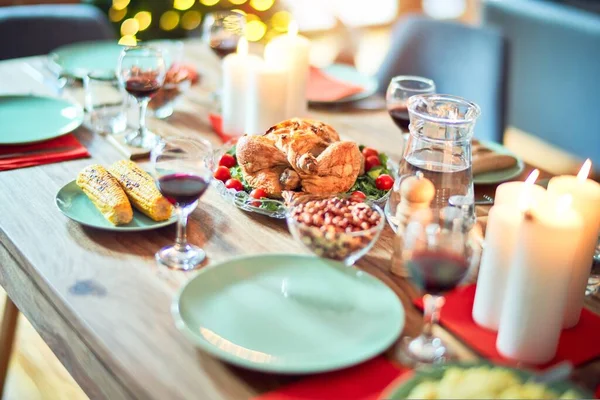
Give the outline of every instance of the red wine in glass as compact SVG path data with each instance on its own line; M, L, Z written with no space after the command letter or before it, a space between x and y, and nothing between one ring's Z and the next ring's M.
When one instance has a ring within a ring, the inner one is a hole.
M158 181L158 188L168 201L181 207L185 207L190 205L197 201L204 193L209 186L209 182L201 177L195 175L182 173L174 173L176 174L167 175L160 177Z
M237 47L236 43L229 41L230 42L225 42L211 43L211 48L220 58L224 58L226 56L235 52L236 52Z
M392 119L399 128L404 131L408 131L410 122L409 117L407 106L399 105L401 106L395 106L394 108L390 108L388 111Z
M139 77L130 77L126 82L125 88L128 93L139 99L146 98L150 98L154 96L159 90L161 86L157 80L151 78Z
M458 253L443 249L436 249L434 250L416 250L407 261L407 266L412 276L414 282L428 293L433 294L440 294L448 291L456 287L466 275L469 269L469 263L466 257Z

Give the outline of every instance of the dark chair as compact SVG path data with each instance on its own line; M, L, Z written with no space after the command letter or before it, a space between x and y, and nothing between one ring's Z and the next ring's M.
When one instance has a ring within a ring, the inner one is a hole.
M115 39L115 32L104 14L94 6L78 4L76 5L41 5L0 7L0 60L5 59L45 54L62 45L78 42L97 40Z
M498 30L471 27L452 22L443 22L416 16L410 16L398 22L393 31L390 49L377 75L380 93L384 94L391 77L398 75L416 75L433 79L438 93L458 95L476 103L482 108L482 114L475 127L475 136L480 139L502 141L505 124L504 120L505 106L505 42Z
M484 23L501 29L507 38L510 64L509 90L507 116L508 124L537 137L581 159L591 158L596 166L600 165L600 109L598 105L598 98L600 91L600 15L553 2L528 0L530 1L486 1L484 8Z

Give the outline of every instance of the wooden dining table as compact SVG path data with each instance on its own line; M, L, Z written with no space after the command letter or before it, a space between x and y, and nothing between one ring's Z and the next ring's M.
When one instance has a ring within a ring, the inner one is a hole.
M166 269L155 262L154 253L163 246L174 243L175 227L168 227L144 232L120 233L87 228L65 217L55 205L55 196L61 187L75 178L79 170L92 163L109 164L123 157L106 138L80 126L74 134L88 149L92 158L0 172L0 283L10 298L9 309L13 303L31 323L91 399L247 399L303 377L262 373L234 367L201 352L177 330L169 311L174 294L194 273ZM307 250L290 235L284 221L242 211L222 198L212 187L202 198L197 208L190 216L188 240L206 249L208 266L238 256L267 253L308 254ZM202 82L189 91L172 116L166 120L149 119L149 128L161 135L188 135L206 138L218 147L220 140L212 131L207 118L211 108L210 92L219 82L220 62L202 43L191 41L186 44L186 58L198 68ZM400 132L384 110L361 111L343 108L311 110L310 116L334 126L342 136L384 151L396 161L401 158L403 146ZM407 279L390 274L390 262L394 232L387 226L375 247L356 265L389 285L399 297L406 312L406 324L401 336L416 335L422 327L422 315L411 303L419 294ZM37 57L0 62L0 93L53 93L52 83L38 79L28 68L43 64ZM593 362L577 369L575 377L593 390L600 372L600 362ZM461 359L474 360L479 356L451 335L438 328ZM494 185L476 187L477 196L494 193ZM600 302L592 297L586 301L588 307L600 313ZM395 344L384 354L395 360L397 351ZM532 167L528 166L519 179L525 178ZM478 207L480 216L487 212L486 207Z

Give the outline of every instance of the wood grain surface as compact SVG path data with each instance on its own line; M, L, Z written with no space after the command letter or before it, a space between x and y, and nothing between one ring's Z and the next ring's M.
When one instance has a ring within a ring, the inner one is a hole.
M171 299L176 290L190 277L189 273L173 271L158 266L154 260L155 250L174 242L175 230L169 227L154 231L122 234L85 228L62 215L54 203L57 191L65 184L74 179L78 171L91 163L112 163L123 156L103 138L81 127L75 133L91 152L92 158L0 173L0 283L81 386L92 399L244 399L299 378L253 372L231 367L199 351L176 330L170 314ZM214 189L209 189L190 218L188 240L206 250L209 264L237 256L264 253L308 253L305 249L290 236L284 222L244 212L225 202ZM199 69L204 82L189 93L174 115L166 121L149 120L149 128L160 134L203 136L218 145L218 138L210 131L207 116L211 110L209 91L219 80L219 60L201 44L189 42L186 55ZM321 110L311 116L331 124L344 136L385 151L398 161L402 152L401 134L384 111L334 113ZM358 265L391 286L402 301L407 312L407 322L403 335L415 335L421 327L421 316L410 302L418 294L408 281L390 274L389 270L393 233L387 226L377 245ZM22 64L33 59L27 59L0 63L0 87L3 94L19 92L51 93L52 88L45 87L23 71ZM477 357L455 340L455 350L465 358ZM596 367L590 363L581 375L591 381ZM494 187L477 188L477 193L493 193ZM387 354L394 357L394 347Z

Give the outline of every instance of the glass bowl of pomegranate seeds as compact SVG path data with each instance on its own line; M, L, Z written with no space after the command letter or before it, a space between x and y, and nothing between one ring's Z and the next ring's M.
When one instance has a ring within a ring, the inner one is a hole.
M290 205L286 216L289 229L293 236L318 256L341 261L348 265L352 265L369 251L378 239L385 224L384 214L380 207L373 203L364 201L351 195L339 195L326 197L306 195L297 198Z

